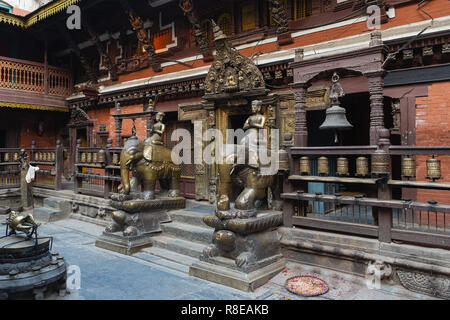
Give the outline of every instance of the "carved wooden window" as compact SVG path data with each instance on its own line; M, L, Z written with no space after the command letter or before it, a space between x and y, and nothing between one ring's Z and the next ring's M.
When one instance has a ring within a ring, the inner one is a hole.
M241 11L242 31L245 31L256 28L255 19L255 5L252 3L243 6Z
M218 17L217 22L218 25L224 33L228 36L230 36L232 28L231 27L231 15L227 13L223 13L225 14L222 14Z
M294 19L296 20L300 20L312 15L312 0L295 0L294 3Z
M287 15L289 18L288 9L288 1L286 0L282 0L280 1L283 5L285 11L286 10ZM270 13L270 9L269 9L270 25L273 26L274 26L274 23L271 12Z
M155 50L164 49L170 44L172 43L172 30L170 29L166 29L161 31L152 34L153 42L155 49Z
M208 41L212 41L213 36L213 32L211 20L209 19L204 19L201 23L201 27L204 34Z

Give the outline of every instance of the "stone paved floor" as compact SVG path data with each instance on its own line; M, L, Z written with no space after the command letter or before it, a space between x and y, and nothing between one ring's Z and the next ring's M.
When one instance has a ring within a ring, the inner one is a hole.
M247 293L193 277L169 267L165 267L136 257L122 255L95 247L95 239L102 233L103 227L72 219L45 224L40 227L40 233L54 236L53 252L57 252L65 258L68 264L80 266L81 274L81 290L72 292L63 298L51 294L47 299L63 299L76 300L80 299L97 300L111 299L124 300L154 299L163 300L265 300L330 299L334 300L385 299L393 300L400 299L431 299L430 297L410 292L396 286L388 285L383 285L380 290L370 290L365 284L363 279L323 269L319 269L288 262L285 270L276 276L268 283L253 293ZM318 276L327 282L330 288L329 292L322 296L314 298L304 298L291 294L283 287L286 280L290 277L302 274L309 274ZM0 235L5 233L3 224L0 228ZM5 217L0 216L0 221L4 221Z

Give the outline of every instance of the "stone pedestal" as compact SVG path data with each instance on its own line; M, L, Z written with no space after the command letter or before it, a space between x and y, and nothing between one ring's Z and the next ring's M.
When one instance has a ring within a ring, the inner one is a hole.
M171 219L168 213L169 209L185 208L185 198L164 198L152 200L146 200L138 199L119 201L111 201L111 206L120 209L112 213L113 223L107 227L103 233L96 242L95 246L105 249L117 252L122 254L131 255L139 251L143 248L148 247L152 245L152 235L161 232L160 224L171 222Z
M245 291L253 291L264 284L272 277L284 269L285 264L280 251L280 237L276 229L282 222L282 213L273 211L261 211L256 216L245 218L228 218L238 216L234 212L217 210L215 215L206 216L203 220L207 225L215 228L212 244L206 247L200 257L201 262L194 263L190 268L190 275Z
M196 262L190 266L189 274L196 277L247 292L252 292L269 281L274 276L280 272L285 268L285 261L282 259L278 259L272 263L263 267L254 270L249 272L245 272L238 270L235 266L235 261L231 259L222 257L216 257L209 260L212 262Z

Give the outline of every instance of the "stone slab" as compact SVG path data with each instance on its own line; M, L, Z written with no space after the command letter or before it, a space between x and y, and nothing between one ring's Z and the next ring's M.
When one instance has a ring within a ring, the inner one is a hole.
M144 248L152 246L153 242L151 238L151 233L142 234L137 236L123 236L122 232L113 233L103 232L103 234L96 240L95 245L97 247L116 252L127 255L131 255L139 251Z
M232 268L227 267L206 262L196 262L192 264L189 270L189 275L237 289L246 292L252 292L265 284L273 277L285 268L285 261L282 259L250 273L245 273ZM230 260L233 265L234 262Z
M70 212L63 212L59 210L51 208L34 208L33 211L33 216L37 221L46 222L52 222L65 219L69 217L70 216Z

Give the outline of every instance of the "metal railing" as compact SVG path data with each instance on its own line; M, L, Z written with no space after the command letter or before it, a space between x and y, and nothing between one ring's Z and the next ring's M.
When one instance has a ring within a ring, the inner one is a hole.
M35 172L35 178L33 186L49 189L60 190L62 185L62 176L64 163L63 154L63 147L58 139L55 148L40 148L36 147L36 142L32 142L31 148L23 148L23 149L27 154L30 165L39 167L39 171ZM18 161L21 153L21 148L0 148L0 189L12 188L16 188L20 187L21 181L21 163Z
M390 162L389 171L386 175L372 173L365 177L354 176L356 157L366 156L371 163L371 156L381 149L377 146L333 147L295 147L287 146L290 165L290 174L284 186L284 192L281 196L284 200L284 225L288 227L296 226L320 230L377 238L383 242L399 241L446 248L450 247L450 183L437 181L417 181L413 178L392 179L392 159L399 156L406 157L413 157L417 155L450 155L450 147L444 146L388 146L383 148ZM349 160L349 176L312 175L300 173L300 158L306 156L318 156L326 156L329 160L346 155ZM440 203L431 199L416 201L397 195L397 199L393 199L392 188L397 188L403 195L405 190L418 189L440 190L442 194L441 199L449 199L447 203ZM330 194L308 190L311 182L337 185L339 190Z
M75 171L75 193L107 198L109 198L110 192L117 193L121 182L120 173L120 154L123 148L112 147L111 143L111 139L108 139L108 144L105 148L99 147L81 147L81 141L77 141Z

